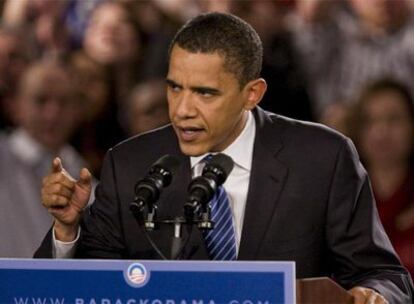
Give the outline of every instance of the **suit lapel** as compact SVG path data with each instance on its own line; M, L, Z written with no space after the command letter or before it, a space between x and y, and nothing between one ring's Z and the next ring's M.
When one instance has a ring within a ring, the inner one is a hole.
M243 228L238 258L240 260L255 260L266 232L268 229L272 218L277 206L277 201L284 184L288 169L276 157L278 153L282 148L282 127L278 128L272 127L273 122L261 109L254 111L256 122L256 134L251 174L245 212Z

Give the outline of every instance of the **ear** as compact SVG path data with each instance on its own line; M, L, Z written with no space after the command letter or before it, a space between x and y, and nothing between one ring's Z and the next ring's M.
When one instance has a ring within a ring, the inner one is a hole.
M245 96L245 104L244 106L245 110L250 110L254 108L261 100L266 91L267 87L266 81L262 78L258 78L247 83L243 89Z

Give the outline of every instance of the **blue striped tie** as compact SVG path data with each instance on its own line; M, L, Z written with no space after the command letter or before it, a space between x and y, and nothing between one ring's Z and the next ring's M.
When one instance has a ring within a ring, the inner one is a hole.
M210 201L211 211L211 218L214 223L214 227L212 230L208 230L203 233L209 255L211 260L236 260L236 249L235 230L234 230L232 214L227 194L222 186L220 186L212 200Z

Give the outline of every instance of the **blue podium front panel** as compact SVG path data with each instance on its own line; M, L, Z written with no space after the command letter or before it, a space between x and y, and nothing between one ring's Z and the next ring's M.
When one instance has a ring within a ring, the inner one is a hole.
M0 303L29 304L62 304L66 303L85 304L212 304L217 303L244 304L295 303L295 271L293 262L256 262L162 261L90 260L44 260L22 259L0 259Z

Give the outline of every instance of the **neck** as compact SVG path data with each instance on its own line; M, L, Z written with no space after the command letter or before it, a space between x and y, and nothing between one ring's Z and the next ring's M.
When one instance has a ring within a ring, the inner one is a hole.
M369 174L372 181L373 187L376 194L381 200L385 200L389 198L398 188L401 184L405 178L407 174L409 166L405 163L402 162L398 164L386 165L377 165L369 166Z

